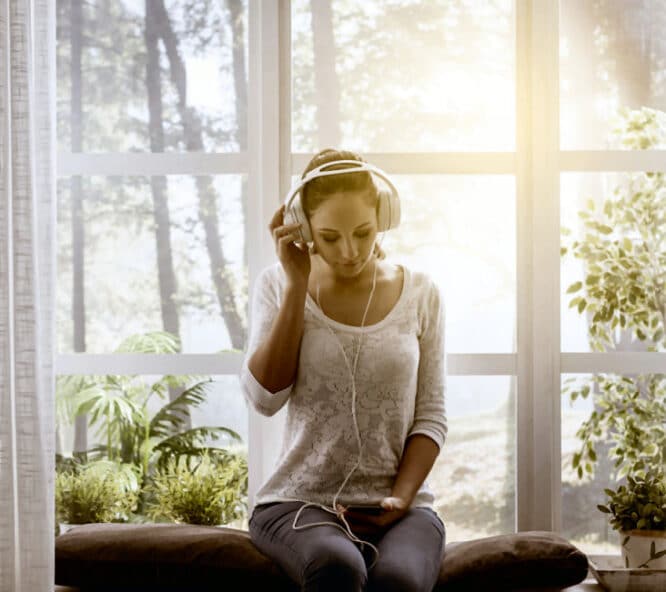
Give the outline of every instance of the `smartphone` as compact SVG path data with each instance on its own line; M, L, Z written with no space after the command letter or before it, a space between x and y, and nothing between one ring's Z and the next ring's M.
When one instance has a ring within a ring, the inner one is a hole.
M361 512L370 514L375 515L379 515L387 511L379 505L375 504L369 504L365 505L361 504L348 505L346 509L355 512Z

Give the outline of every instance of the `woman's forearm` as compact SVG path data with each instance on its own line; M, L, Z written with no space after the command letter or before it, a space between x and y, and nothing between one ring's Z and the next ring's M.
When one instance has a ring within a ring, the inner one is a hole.
M429 437L423 434L413 434L407 441L399 467L397 476L390 495L404 499L411 504L419 489L430 472L439 453L439 446Z
M300 346L303 331L305 302L307 290L289 286L284 291L282 303L271 329L266 338L256 350L248 361L248 367L257 381L270 392L275 393L285 388L294 382L298 366Z

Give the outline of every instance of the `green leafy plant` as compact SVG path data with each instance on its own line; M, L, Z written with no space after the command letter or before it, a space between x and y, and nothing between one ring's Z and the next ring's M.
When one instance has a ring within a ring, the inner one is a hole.
M230 454L224 462L211 458L208 453L204 453L194 468L189 468L184 460L171 458L166 466L155 474L147 488L155 501L148 505L147 515L156 520L166 519L179 523L210 525L226 524L233 520L244 516L247 512L247 507L244 501L247 491L247 463L245 457Z
M641 476L634 478L627 476L627 485L622 485L616 490L608 489L604 490L608 499L608 504L596 506L601 511L610 515L610 523L614 529L623 532L628 532L632 530L653 530L666 531L666 481L662 471L648 471L645 476Z
M225 448L207 445L207 441L225 436L232 442L242 441L235 431L222 426L203 426L190 429L183 429L191 409L205 402L208 389L213 382L210 378L193 375L166 375L149 385L139 377L114 375L90 376L63 376L58 379L56 391L57 416L61 422L70 423L79 415L88 414L90 426L99 426L98 437L107 442L78 455L82 460L105 459L133 465L139 468L140 482L144 483L154 471L165 467L170 460L185 457L189 465L204 452L216 457L221 461L226 461L228 454ZM115 351L119 353L176 353L181 349L177 337L167 332L155 332L128 337ZM177 398L165 404L151 415L148 404L152 397L166 398L170 387L186 388ZM141 512L143 505L143 495L138 506ZM56 460L60 464L67 462L61 457Z
M139 484L136 468L131 465L106 461L97 461L82 465L73 465L70 469L56 474L55 483L55 502L57 522L76 524L106 522L127 522L138 501Z
M567 293L573 295L568 306L591 316L588 333L591 350L602 352L616 348L616 332L622 328L638 341L648 341L646 351L659 352L666 350L666 183L663 172L640 172L623 175L612 196L599 206L590 198L586 210L578 213L585 227L585 236L572 242L563 238L562 256L571 255L584 261L586 277L568 286ZM571 401L594 394L594 410L576 433L582 444L573 457L572 463L579 477L593 473L597 458L595 446L600 441L614 444L608 453L614 461L618 479L630 474L636 477L645 476L648 469L660 469L666 463L666 374L656 374L621 377L598 373L589 379L571 378L564 381L563 393L569 393ZM652 109L622 110L615 131L622 146L634 149L648 149L666 145L666 114ZM562 228L564 237L571 235L570 229Z

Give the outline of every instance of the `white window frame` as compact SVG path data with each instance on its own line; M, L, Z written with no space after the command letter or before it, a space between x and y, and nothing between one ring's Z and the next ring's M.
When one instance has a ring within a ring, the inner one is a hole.
M517 276L517 352L504 354L447 354L448 375L513 375L517 377L516 531L541 529L561 532L561 373L619 373L664 372L666 353L613 352L609 353L560 352L560 172L619 172L648 170L666 172L666 150L626 151L559 150L559 4L557 0L515 0L516 102L516 152L368 153L366 158L391 174L513 174L516 180ZM301 172L311 155L291 152L290 53L290 0L248 0L249 74L248 153L80 154L58 153L57 175L188 175L247 174L248 178L248 216L247 224L249 289L251 294L259 270L277 260L266 225L290 185L290 176ZM141 354L57 354L56 374L143 374L192 373L235 376L241 368L243 353L229 352L216 354L145 355ZM270 474L278 452L285 410L268 419L249 407L249 505L252 510L257 489Z

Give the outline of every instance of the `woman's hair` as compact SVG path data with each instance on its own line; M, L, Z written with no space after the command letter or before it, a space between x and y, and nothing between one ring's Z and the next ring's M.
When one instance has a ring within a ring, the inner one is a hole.
M340 192L353 191L362 192L368 196L368 205L374 206L376 213L379 205L379 193L371 173L367 171L361 171L352 173L319 177L305 184L300 190L303 209L308 219L317 208L333 194ZM326 148L317 153L309 162L302 175L302 179L312 170L329 162L340 160L353 160L361 162L366 162L361 156L351 151ZM375 255L381 259L385 258L385 253L375 242ZM348 168L352 165L339 164L328 167L324 170L335 170Z

